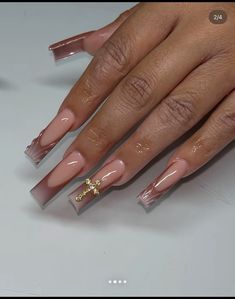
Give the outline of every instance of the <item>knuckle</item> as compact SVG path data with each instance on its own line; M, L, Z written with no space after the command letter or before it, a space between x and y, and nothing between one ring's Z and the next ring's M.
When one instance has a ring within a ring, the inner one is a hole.
M133 110L138 111L145 107L147 104L150 98L152 91L152 86L151 81L147 76L141 75L142 76L133 75L129 75L124 81L122 85L122 98L121 105L128 109L132 109Z
M136 141L135 143L134 141L134 149L136 154L142 158L146 156L147 157L148 157L152 154L154 146L153 141L149 139L151 138L145 137L138 137L138 135L137 133L135 137Z
M211 140L208 136L207 134L197 134L197 133L192 137L191 144L192 144L191 151L193 156L199 157L203 156L204 158L208 158L212 156L215 150L215 144L212 142L210 142Z
M235 133L235 109L228 108L224 110L218 118L217 123L220 127L226 128L226 129Z
M191 124L195 121L196 117L195 99L197 96L195 93L191 92L187 92L186 94L182 95L183 94L177 95L170 95L162 102L160 114L164 121L168 123L171 122L175 125L185 126L185 125L189 126Z
M110 143L109 137L107 133L107 130L104 128L93 126L89 128L88 128L86 132L86 137L88 141L92 143L93 150L98 154L104 151L104 149L109 148L111 141Z
M102 63L107 66L113 68L117 71L121 73L124 73L130 62L130 55L131 43L129 38L126 34L126 36L119 34L119 36L108 39L106 43L104 44L103 48L102 59L101 63Z

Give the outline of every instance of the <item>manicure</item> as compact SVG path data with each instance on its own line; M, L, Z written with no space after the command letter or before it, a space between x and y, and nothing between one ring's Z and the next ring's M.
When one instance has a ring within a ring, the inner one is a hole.
M138 196L140 203L142 203L145 208L149 208L152 204L164 194L172 188L186 173L188 169L188 163L184 160L176 160L171 164L170 164L168 168L157 178L143 191L138 195Z
M25 154L35 163L33 164L38 165L43 158L47 155L60 140L70 129L75 121L75 117L72 111L65 109L59 113L44 130L40 133L38 137L34 139L30 145L26 147Z
M85 161L82 155L78 152L74 151L63 160L44 178L30 191L31 193L38 202L41 207L45 207L54 196L72 179L80 173L85 164Z
M49 50L52 51L55 59L56 60L67 58L70 56L80 52L84 51L83 43L84 39L85 39L93 33L95 31L89 31L91 32L87 32L68 38L53 44L49 46Z
M114 160L109 163L104 165L104 167L95 174L92 178L88 179L80 186L76 189L69 195L70 201L73 206L77 212L77 213L95 199L96 196L101 192L103 192L108 189L121 178L125 170L125 166L122 160Z

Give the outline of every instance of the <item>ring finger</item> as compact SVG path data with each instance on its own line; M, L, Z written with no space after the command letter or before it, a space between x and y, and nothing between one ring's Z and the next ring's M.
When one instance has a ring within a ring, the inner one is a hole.
M215 111L204 125L183 144L179 147L169 160L165 171L148 186L139 196L140 202L147 208L153 204L159 198L176 184L182 178L188 176L196 171L213 158L213 157L230 143L235 140L235 92L233 91Z

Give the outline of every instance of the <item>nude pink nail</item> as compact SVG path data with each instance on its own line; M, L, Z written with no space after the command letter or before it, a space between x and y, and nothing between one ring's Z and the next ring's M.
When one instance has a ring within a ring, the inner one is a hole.
M31 193L38 202L43 208L68 182L80 173L85 164L85 161L82 155L78 152L74 151L63 160L45 177L31 190Z
M186 173L188 169L188 163L184 160L176 160L171 164L170 164L168 168L158 177L143 191L138 195L138 197L140 201L146 209L152 205L152 204L176 184Z
M97 172L93 177L92 175L91 181L94 182L97 180L101 181L100 182L99 191L103 192L107 190L108 189L121 178L124 173L125 169L125 165L122 160L118 160L116 159L107 164L105 164L103 168ZM69 195L70 201L70 202L73 206L77 212L78 212L86 206L93 201L96 196L92 191L88 193L84 197L82 201L78 202L76 199L79 194L86 188L86 184L84 183L83 183Z
M30 145L26 147L25 153L34 163L37 166L40 162L52 149L60 140L70 129L74 123L75 117L72 111L68 109L65 109L61 111L39 135L38 137L34 139Z
M95 31L89 31L91 32L87 32L68 38L53 44L49 46L49 50L53 52L53 53L55 60L58 60L63 59L80 52L84 51L83 43L84 39L85 39L93 33Z

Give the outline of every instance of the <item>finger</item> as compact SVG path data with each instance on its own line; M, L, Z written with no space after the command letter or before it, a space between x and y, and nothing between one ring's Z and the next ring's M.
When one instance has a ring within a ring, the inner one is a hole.
M163 9L159 6L159 12L153 14L150 9L152 5L158 5L160 4L144 4L141 10L137 9L112 35L98 51L81 78L72 89L60 107L60 111L67 108L73 111L78 121L74 123L74 129L81 125L88 118L110 93L126 74L149 52L163 41L169 33L174 25L177 16L173 14L163 19L163 15L160 15ZM151 22L156 23L156 18L159 25L158 30L151 28ZM151 35L151 39L146 35ZM170 12L165 12L166 15ZM148 19L148 24L145 23Z
M65 153L64 157L74 151L79 151L83 156L86 161L86 165L84 166L82 175L88 171L106 154L108 150L120 140L135 124L143 119L171 90L197 66L202 62L202 57L207 55L207 49L198 47L194 52L194 43L188 41L193 39L189 33L182 36L179 34L173 34L169 37L143 59L118 85L108 99L93 118L74 141ZM174 47L174 52L168 50Z
M170 144L188 130L213 108L222 98L232 90L235 83L235 74L228 71L225 63L220 60L212 59L205 63L192 72L189 76L185 78L179 86L173 90L171 94L165 99L161 103L145 120L131 136L106 162L99 172L92 179L92 181L99 179L102 182L99 188L101 192L114 185L121 185L128 181L148 163ZM96 197L91 193L81 201L77 201L76 198L86 186L82 185L71 194L70 198L76 209L79 210ZM182 174L185 169L185 164L181 163L181 172L177 174ZM226 83L220 84L226 76ZM214 73L214 78L209 74ZM163 103L167 100L167 104ZM146 207L148 202L146 199Z
M96 31L92 34L86 39L84 39L84 51L86 51L92 55L94 55L98 49L100 49L103 45L111 36L124 22L124 21L142 6L141 2L130 9L125 11L113 22L102 28Z
M78 128L95 110L100 104L109 94L118 83L153 47L157 45L168 35L172 28L177 17L176 11L173 14L169 7L163 8L159 3L152 3L150 4L144 4L141 10L135 11L116 31L108 40L103 47L99 50L83 75L68 94L60 108L58 113L53 121L42 131L38 137L34 139L31 145L27 147L26 153L37 165L45 156L58 142L68 131ZM152 12L152 5L159 7L159 12ZM153 26L148 25L153 23Z
M190 138L182 145L178 148L169 161L166 170L156 179L141 193L139 197L144 206L148 207L184 177L188 176L193 173L204 165L214 157L219 152L230 143L235 140L235 92L232 92L223 102L210 117L206 123Z
M78 168L76 174L81 176L88 172L104 155L108 150L128 132L130 128L134 125L164 97L193 69L202 61L202 57L207 55L207 49L198 47L195 51L191 36L188 31L188 35L174 34L169 37L156 49L151 52L138 64L118 86L106 102L94 117L83 130L65 153L64 160L67 164L67 159L75 153L79 153L83 159L81 162L84 167ZM58 189L53 189L54 185L49 184L49 179L47 175L38 185L33 188L38 200L49 201ZM62 188L65 182L69 182L75 175L71 168L71 172L67 170L67 175L63 178L63 182L59 179ZM50 176L55 172L57 177L57 166ZM168 50L174 46L174 52ZM75 165L80 165L79 161L76 161ZM61 172L64 171L62 166ZM158 81L154 81L157 77ZM155 67L153 66L154 61Z
M85 51L93 55L123 22L141 5L138 4L131 8L132 9L127 10L120 15L116 20L109 24L104 27L97 30L83 33L66 39L55 43L49 46L49 50L53 53L55 60L63 59L80 52Z

